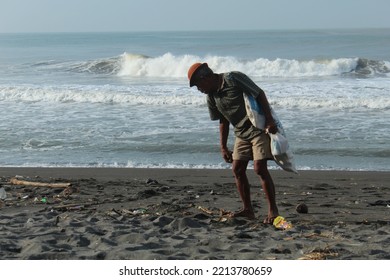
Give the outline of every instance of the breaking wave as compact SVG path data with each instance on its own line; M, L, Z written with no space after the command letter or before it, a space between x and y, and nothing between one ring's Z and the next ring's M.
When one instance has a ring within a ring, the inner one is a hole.
M190 56L192 55L176 56L168 53L158 57L154 58L125 53L121 57L121 68L117 75L122 76L138 76L161 77L186 77L188 66L197 61L207 61L210 67L216 72L225 72L234 70L241 71L253 77L313 77L347 75L355 75L365 77L386 75L390 73L390 63L386 61L379 61L360 58L342 58L322 60L310 60L304 61L284 59L279 59L271 60L264 58L260 58L253 60L243 60L233 57L220 57L216 56L204 57Z
M180 106L184 105L201 106L206 106L204 95L200 94L195 90L183 85L139 85L135 86L97 85L92 86L78 85L48 86L50 85L19 85L17 86L0 86L0 101L7 102L22 102L75 103L113 104L142 105L161 106L159 105ZM386 109L390 108L390 101L387 95L387 88L363 88L361 92L356 90L352 91L347 87L335 90L332 85L322 85L321 90L315 91L316 84L312 83L299 88L293 87L286 87L282 89L270 89L271 96L269 97L272 105L284 108L307 108L311 109L320 108L333 109L337 110L344 109ZM366 90L370 91L369 95L365 94ZM331 99L328 92L332 92Z
M165 54L157 57L151 57L140 54L125 53L119 56L110 58L79 62L62 62L64 63L52 62L39 63L32 66L51 70L68 71L80 73L87 73L107 75L115 75L123 77L149 77L172 78L186 78L188 67L192 64L199 61L206 61L215 72L225 72L234 70L243 72L252 77L314 77L333 76L374 77L383 76L388 77L390 72L390 62L386 61L372 60L364 58L343 58L325 59L305 60L285 59L279 58L272 60L265 58L259 58L252 60L245 60L234 57L220 56L211 56L201 57L193 55L186 55L176 56L170 53Z

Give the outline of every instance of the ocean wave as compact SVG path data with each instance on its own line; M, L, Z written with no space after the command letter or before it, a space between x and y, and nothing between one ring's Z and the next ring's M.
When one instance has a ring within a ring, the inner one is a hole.
M194 63L200 61L206 61L215 72L241 71L252 77L320 77L333 76L374 77L383 76L388 77L390 74L390 62L386 61L373 60L364 58L349 58L317 59L307 60L285 59L279 58L272 60L265 58L259 58L251 60L247 60L228 56L211 56L201 57L193 55L184 55L178 56L168 53L155 57L139 54L125 53L115 57L77 62L66 62L60 63L55 61L41 62L34 64L33 67L43 68L49 70L67 71L81 73L87 73L107 75L115 75L123 77L149 77L172 78L186 78L188 67Z
M110 58L105 58L86 61L70 61L60 62L55 60L45 61L38 62L31 65L33 68L45 71L69 72L80 73L102 74L111 75L116 75L120 71L121 67L121 57L112 57Z
M121 57L121 68L117 75L122 76L137 76L160 77L186 77L188 66L197 61L207 61L210 67L216 72L225 72L233 70L241 71L250 76L257 77L310 77L333 76L346 75L371 76L386 75L390 73L390 63L385 61L379 61L360 58L343 58L320 60L309 60L303 61L277 58L279 59L271 60L264 58L260 58L253 60L244 60L233 57L221 57L217 56L203 57L198 57L189 55L179 56L175 56L169 53L163 55L155 58L124 53Z
M386 61L371 60L362 58L359 58L357 62L356 68L352 71L358 75L367 76L387 76L390 72L390 62Z
M132 86L100 85L60 85L56 86L42 85L30 85L6 86L0 85L0 101L7 102L29 102L66 103L95 103L111 105L118 104L156 106L181 106L185 105L194 106L206 106L206 100L204 95L185 85L136 85ZM277 87L271 84L267 91L271 105L280 108L313 109L321 108L329 110L349 109L353 110L376 109L382 110L390 108L390 101L387 95L388 88L376 87L362 86L358 90L350 84L343 86L331 84L321 85L310 83L306 85L290 86L285 85Z
M225 163L207 164L172 163L156 163L152 164L140 163L130 161L121 163L115 162L106 163L104 162L98 162L79 164L81 163L51 163L29 162L21 164L0 164L0 167L13 168L30 168L28 167L37 168L129 168L152 169L189 169L200 170L204 169L225 170L230 170L231 166ZM297 165L297 171L364 171L387 172L390 170L386 167L379 168L365 167L348 167L316 166ZM271 163L268 167L269 170L279 170L281 168ZM250 170L254 169L253 164L249 162L248 169Z
M144 105L193 105L198 106L205 105L205 100L203 95L193 92L188 87L184 90L177 88L158 86L154 87L149 85L141 86L133 86L123 87L106 85L102 86L94 85L95 86L72 85L55 86L35 85L0 86L0 101L21 102L38 102L61 103L90 103L113 104Z

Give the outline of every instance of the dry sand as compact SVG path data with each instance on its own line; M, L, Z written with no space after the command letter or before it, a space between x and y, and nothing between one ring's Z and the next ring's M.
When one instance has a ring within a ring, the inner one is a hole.
M276 186L277 200L280 212L294 227L288 231L281 231L261 223L267 212L266 201L258 180L250 169L248 173L252 187L252 198L256 213L256 220L247 220L243 218L228 219L225 212L238 210L241 206L232 175L230 170L153 169L65 168L0 168L0 182L8 197L0 202L0 259L64 259L68 260L81 259L182 259L186 260L203 259L372 259L390 259L390 172L359 172L303 171L296 175L280 171L272 171ZM21 180L50 183L69 182L72 187L64 188L37 187L26 185L13 185L9 180L15 176ZM297 213L295 208L300 203L306 203L309 213L303 214Z

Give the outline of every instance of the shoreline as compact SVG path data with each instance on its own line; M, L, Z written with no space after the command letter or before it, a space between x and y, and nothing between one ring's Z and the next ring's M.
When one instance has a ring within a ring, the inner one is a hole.
M195 179L202 174L204 177L227 176L232 176L232 172L230 168L224 169L192 168L144 168L122 167L0 167L0 176L17 176L15 175L34 177L32 176L65 178L72 179L88 178L93 177L97 179L131 179L135 177L154 177L163 179L173 175L185 178L189 176ZM318 178L319 180L327 178L329 174L334 174L341 177L346 176L349 174L353 175L360 179L371 177L376 178L375 174L386 179L390 179L390 171L376 171L366 170L362 171L356 170L298 170L299 174L295 174L288 172L280 170L270 170L271 175L282 179L287 176L292 179L297 178ZM257 177L254 173L252 169L248 169L247 173L248 177L253 179Z
M0 259L119 259L156 260L177 259L193 260L200 259L287 259L390 259L390 172L360 171L300 171L299 175L282 171L271 171L276 187L276 196L280 214L293 224L293 228L288 231L280 231L269 225L261 224L267 212L266 200L259 181L252 169L247 172L251 187L252 199L256 215L255 221L242 218L228 219L224 212L238 210L241 206L231 170L197 169L82 168L0 168L0 182L7 194L7 198L0 201ZM14 185L9 182L14 176L27 181L56 183L61 182L71 183L71 187L64 189ZM307 214L299 214L295 208L299 203L305 203L309 210Z

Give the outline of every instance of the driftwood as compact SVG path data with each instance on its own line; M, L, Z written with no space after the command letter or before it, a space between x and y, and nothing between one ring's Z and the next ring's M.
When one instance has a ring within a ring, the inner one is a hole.
M71 183L52 183L36 182L21 180L20 180L16 178L11 178L10 181L11 184L17 185L21 185L37 187L59 188L66 188L71 186Z
M97 202L91 202L93 203L76 204L69 204L59 205L51 206L52 209L61 210L59 209L72 210L83 210L87 207L100 204Z
M210 215L213 214L213 211L201 206L196 207L203 212L204 212Z

